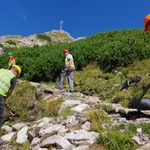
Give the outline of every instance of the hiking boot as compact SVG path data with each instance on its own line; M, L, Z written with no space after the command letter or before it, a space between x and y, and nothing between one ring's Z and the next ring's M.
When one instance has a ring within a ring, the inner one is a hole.
M75 92L73 90L69 90L70 94L71 93Z
M71 90L66 90L66 92L73 93L75 91Z
M61 90L63 89L58 86L54 88L57 88L55 89Z

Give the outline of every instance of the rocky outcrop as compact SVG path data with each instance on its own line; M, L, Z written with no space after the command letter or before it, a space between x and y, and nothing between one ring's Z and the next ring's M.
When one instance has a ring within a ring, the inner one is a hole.
M60 121L60 117L55 121L49 118L43 118L39 120L38 120L32 125L29 123L20 123L16 124L16 126L20 126L22 128L18 128L14 129L12 126L8 126L4 125L1 129L5 129L8 133L2 136L1 137L1 145L3 146L5 145L10 146L10 142L13 136L17 135L16 136L15 140L17 144L23 144L27 142L30 142L30 149L35 150L40 148L44 148L47 149L50 147L54 147L57 149L71 149L79 147L84 145L85 146L89 146L95 142L99 134L88 130L90 125L86 119L76 115L77 116L68 116L67 118ZM80 124L81 121L82 123L84 119L84 124ZM22 127L22 124L23 124L25 125Z
M49 40L39 39L37 36L37 34L30 35L28 36L12 35L0 36L0 44L2 44L4 48L5 47L21 47L26 46L31 47L36 45L41 46L48 44L51 40L52 43L57 42L71 42L75 40L68 32L61 30L62 31L58 30L51 30L53 31L45 32L46 33L41 33L41 35L43 35L47 36L47 39L49 36Z

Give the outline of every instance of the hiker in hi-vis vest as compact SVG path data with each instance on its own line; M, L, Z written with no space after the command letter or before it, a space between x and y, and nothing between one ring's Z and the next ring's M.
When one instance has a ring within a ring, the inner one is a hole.
M6 99L11 95L15 87L17 79L17 77L19 77L21 72L21 68L17 65L13 65L10 70L6 69L0 69L0 124L3 120L4 118L4 107Z
M74 90L74 79L73 81L75 68L73 57L71 54L70 54L68 49L64 49L63 54L64 52L65 58L65 67L63 71L61 72L59 80L57 89L61 90L63 85L64 78L67 77L69 86L69 92L73 92Z

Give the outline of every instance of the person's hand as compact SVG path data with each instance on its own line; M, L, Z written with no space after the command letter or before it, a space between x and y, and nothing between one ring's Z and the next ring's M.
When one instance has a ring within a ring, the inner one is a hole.
M70 66L68 66L67 69L68 73L70 70Z
M149 73L145 76L150 76L150 73Z

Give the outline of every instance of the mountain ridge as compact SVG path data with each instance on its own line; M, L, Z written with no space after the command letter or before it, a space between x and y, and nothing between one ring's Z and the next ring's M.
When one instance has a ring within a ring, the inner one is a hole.
M50 31L44 32L44 33L28 35L29 36L13 35L6 35L0 36L0 47L20 47L27 46L31 47L36 45L41 46L45 45L51 42L51 43L62 42L72 42L76 40L80 39L82 38L76 38L76 39L71 36L68 32L61 30L52 30ZM40 36L42 37L39 37Z

